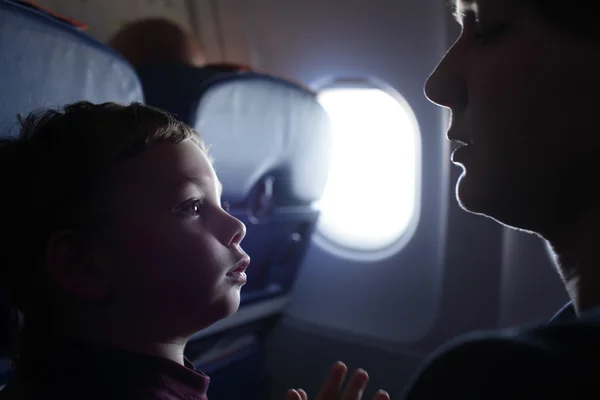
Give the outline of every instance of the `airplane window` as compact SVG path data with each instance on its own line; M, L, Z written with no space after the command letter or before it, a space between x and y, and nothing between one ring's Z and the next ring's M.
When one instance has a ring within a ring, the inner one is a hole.
M417 181L417 163L420 158L419 150L419 130L411 108L400 98L380 88L368 87L331 87L320 92L318 98L330 116L333 126L333 149L331 169L321 204L321 215L318 225L318 231L324 238L342 248L363 252L374 252L388 248L406 234L415 213Z

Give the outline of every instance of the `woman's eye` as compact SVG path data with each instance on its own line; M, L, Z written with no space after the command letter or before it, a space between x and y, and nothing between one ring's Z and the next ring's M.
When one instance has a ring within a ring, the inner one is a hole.
M508 24L503 22L491 21L487 18L483 19L475 13L471 11L467 11L464 16L463 21L463 28L470 32L469 36L481 45L485 45L489 44L504 34L508 29Z
M506 30L506 26L502 25L495 25L488 27L484 27L478 26L474 29L473 34L473 38L478 42L483 45L488 44L498 38L504 34Z

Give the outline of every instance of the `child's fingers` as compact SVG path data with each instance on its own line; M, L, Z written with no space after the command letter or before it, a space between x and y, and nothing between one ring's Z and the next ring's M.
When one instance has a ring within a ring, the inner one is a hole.
M330 370L328 375L322 386L321 390L316 399L317 400L338 400L340 391L347 372L347 368L345 364L341 362L336 362Z
M293 389L291 389L287 391L286 395L285 400L304 400L302 397L300 393Z
M390 400L390 396L389 395L386 391L382 390L379 390L374 397L373 400Z
M303 400L308 400L308 397L306 392L302 389L299 389L297 390L300 395L302 399Z
M368 383L369 379L368 373L362 369L357 369L352 376L348 384L347 385L341 400L360 400L365 389Z

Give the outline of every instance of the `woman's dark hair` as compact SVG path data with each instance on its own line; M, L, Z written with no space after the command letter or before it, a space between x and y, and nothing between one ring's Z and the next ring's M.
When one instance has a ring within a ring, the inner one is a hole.
M542 0L524 0L532 9L544 18L562 30L569 34L574 35L583 39L600 39L600 25L597 17L597 13L592 10L592 1L586 0L573 2ZM594 2L595 7L598 3Z
M521 0L521 3L566 33L575 37L587 40L600 40L600 24L598 20L597 15L592 9L592 1L585 0L574 2L543 0ZM451 0L452 7L456 9L457 3L468 4L473 3L475 0ZM598 2L593 2L594 7Z
M206 151L202 142L192 129L163 111L137 103L126 106L110 103L96 105L88 102L79 102L65 107L61 110L44 110L32 113L24 119L19 118L21 130L17 136L0 138L0 182L2 189L0 197L0 256L0 292L4 304L8 303L20 311L18 321L24 322L23 341L31 332L52 322L51 312L48 308L48 286L42 269L47 242L56 232L66 229L85 234L99 228L106 219L103 209L103 195L110 192L110 179L119 162L135 156L148 147L160 142L179 143L189 138ZM8 328L4 336L14 336ZM0 348L15 348L2 343Z

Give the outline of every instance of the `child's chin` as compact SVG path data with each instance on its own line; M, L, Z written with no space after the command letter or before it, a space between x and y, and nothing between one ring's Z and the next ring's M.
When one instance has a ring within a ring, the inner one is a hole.
M228 294L224 299L222 307L220 314L220 319L226 318L234 314L238 311L240 304L240 295L239 291L234 291Z
M229 305L229 306L228 310L224 318L228 317L234 314L238 311L240 305L240 301L239 296L238 299L236 301L232 301Z
M201 330L207 328L223 319L227 318L236 313L240 305L240 295L238 290L237 293L229 293L218 301L214 302L209 309L204 309L205 311L197 315L201 315L205 318L203 318Z

